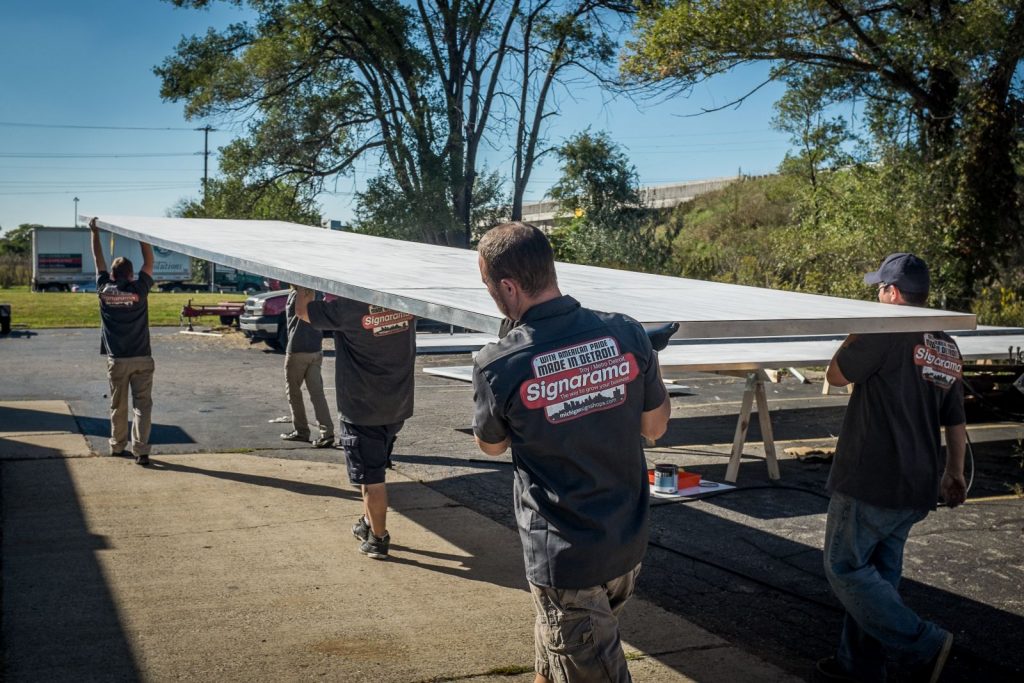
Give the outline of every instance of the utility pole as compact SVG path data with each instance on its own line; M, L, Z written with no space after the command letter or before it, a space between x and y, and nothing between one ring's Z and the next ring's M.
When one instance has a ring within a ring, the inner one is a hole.
M208 180L208 168L209 152L208 139L209 133L218 130L213 128L208 124L203 127L195 129L204 132L204 150L203 152L204 162L203 183L202 188L203 192L202 197L202 202L205 214L206 204ZM216 291L215 284L215 265L212 261L208 263L209 285L209 291L212 292Z
M204 132L204 149L203 153L204 161L203 184L203 201L205 205L208 180L208 164L209 154L208 139L209 133L218 130L212 128L209 124L196 130Z
M73 200L74 204L74 216L73 227L78 227L78 205L79 199L76 195Z

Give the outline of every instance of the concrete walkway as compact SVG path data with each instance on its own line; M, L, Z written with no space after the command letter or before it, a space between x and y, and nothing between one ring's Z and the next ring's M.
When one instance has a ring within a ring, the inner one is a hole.
M221 681L532 681L532 607L524 577L518 535L416 482L397 476L390 477L392 558L378 562L361 556L348 528L360 513L360 502L337 465L234 454L154 455L152 468L137 467L131 460L83 456L69 411L61 401L0 405L0 468L3 515L2 545L4 681L216 680ZM643 600L632 600L621 626L635 681L784 681L789 676L715 636Z

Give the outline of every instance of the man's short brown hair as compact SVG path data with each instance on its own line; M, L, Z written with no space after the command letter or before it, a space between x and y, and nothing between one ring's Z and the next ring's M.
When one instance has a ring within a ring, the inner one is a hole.
M116 257L111 264L111 273L112 279L117 280L126 279L130 277L134 274L133 264L127 257Z
M521 222L508 222L495 227L488 231L479 242L478 252L484 263L485 276L490 283L497 283L504 279L515 280L527 295L534 295L557 284L552 247L545 234L535 226Z

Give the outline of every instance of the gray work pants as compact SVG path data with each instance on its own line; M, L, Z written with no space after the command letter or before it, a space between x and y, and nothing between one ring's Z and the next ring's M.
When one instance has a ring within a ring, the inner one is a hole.
M285 367L287 386L287 395L294 430L302 437L309 438L310 430L301 388L303 383L305 383L313 405L316 418L322 437L332 437L335 433L324 390L321 372L323 360L323 352L299 352L286 354Z
M110 389L110 407L111 435L109 442L111 453L119 453L125 450L128 440L128 401L130 392L134 417L131 430L131 450L135 455L150 454L149 440L151 428L152 398L152 387L155 364L151 356L123 358L108 358L108 377Z

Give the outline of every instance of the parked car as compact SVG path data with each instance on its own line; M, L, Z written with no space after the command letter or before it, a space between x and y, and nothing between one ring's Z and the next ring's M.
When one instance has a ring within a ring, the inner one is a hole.
M280 289L252 295L246 299L244 310L239 319L239 326L245 336L252 341L262 341L275 350L283 351L287 345L286 305L289 289ZM428 319L418 318L416 328L418 332L445 333L466 332L464 328ZM325 302L337 298L330 294L325 294ZM330 331L324 331L324 337L332 336Z
M283 351L287 345L286 306L289 290L285 289L259 293L248 297L245 302L243 312L239 319L239 326L245 336L253 341L262 341L272 348Z
M71 291L77 293L96 293L97 289L95 280L86 282L73 284L71 286Z

